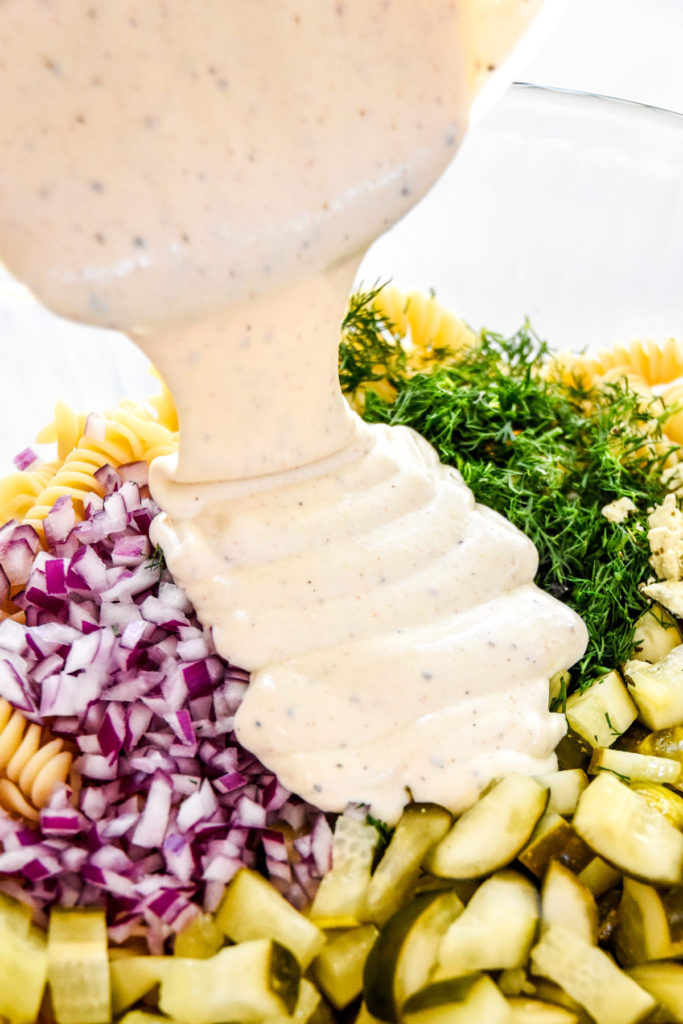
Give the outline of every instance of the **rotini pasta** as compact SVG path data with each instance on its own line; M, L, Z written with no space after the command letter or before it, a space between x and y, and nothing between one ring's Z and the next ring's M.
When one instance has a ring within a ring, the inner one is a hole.
M622 376L633 377L642 381L650 388L669 383L683 375L683 347L675 338L667 338L663 345L652 339L635 339L625 344L616 344L609 348L589 355L563 351L556 356L555 365L565 380L578 379L588 386L598 383L609 374L612 380Z
M169 454L177 449L176 432L158 420L155 409L124 399L113 412L101 416L77 414L61 401L56 404L54 420L37 436L38 443L57 443L57 459L7 476L0 483L0 520L5 521L15 518L32 525L40 531L43 520L56 500L64 494L71 496L78 516L82 514L84 505L93 493L101 495L102 490L94 475L106 463L116 468L131 462L150 461L158 455ZM159 399L159 408L167 423L174 422L174 412L165 391Z
M415 371L423 370L436 358L455 354L476 343L476 335L459 317L439 303L436 298L416 291L405 293L394 286L387 286L379 292L374 302L375 307L387 320L398 335L409 342L408 353L409 366Z
M56 785L67 781L72 761L72 754L64 748L64 741L58 738L45 740L41 726L29 723L19 711L13 709L7 701L0 699L0 808L13 815L17 815L29 821L38 821L40 808L47 803Z

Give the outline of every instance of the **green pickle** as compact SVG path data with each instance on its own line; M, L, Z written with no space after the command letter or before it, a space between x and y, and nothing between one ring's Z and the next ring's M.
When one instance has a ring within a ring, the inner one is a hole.
M48 976L53 1009L57 1024L104 1024L111 1020L111 1000L107 934L104 910L93 908L54 908L51 912L47 944Z
M46 986L48 963L46 938L43 932L31 924L31 910L20 903L5 896L0 896L0 1014L14 1024L33 1024L38 1015Z

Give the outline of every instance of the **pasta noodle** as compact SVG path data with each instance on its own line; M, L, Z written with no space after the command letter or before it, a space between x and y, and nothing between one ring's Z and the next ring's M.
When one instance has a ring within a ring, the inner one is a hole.
M394 286L387 286L378 293L374 301L375 309L383 315L399 337L409 341L408 358L409 366L415 371L426 369L434 359L452 355L476 343L476 335L459 317L439 303L436 298L416 291L405 293Z
M15 518L32 525L40 532L43 520L56 500L63 495L71 496L78 515L82 515L84 507L93 493L102 495L102 489L94 474L106 463L116 468L132 462L149 462L157 456L171 453L177 449L176 432L167 425L174 422L175 412L162 391L155 409L124 399L116 410L101 416L77 414L61 401L56 404L54 419L38 436L38 443L57 443L57 459L22 472L12 473L0 481L0 518L3 522ZM164 416L165 423L159 422L158 415Z
M30 821L38 821L40 808L47 803L56 785L66 781L71 767L72 754L64 748L64 741L56 738L44 742L42 727L36 724L29 724L22 714L16 710L4 699L0 699L0 785L0 808L11 814L18 815Z
M676 339L669 337L662 345L653 339L635 339L626 344L615 344L609 349L601 350L593 354L562 352L556 356L555 365L560 371L563 379L569 382L572 378L579 380L586 386L592 386L609 374L612 380L622 376L639 378L650 388L671 382L683 375L683 347Z

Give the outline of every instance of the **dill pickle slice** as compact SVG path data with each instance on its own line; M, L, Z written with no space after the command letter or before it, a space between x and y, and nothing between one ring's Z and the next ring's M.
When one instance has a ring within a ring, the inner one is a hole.
M112 1010L114 1015L118 1016L147 994L160 982L165 967L174 958L162 956L139 955L110 959L110 971Z
M544 878L541 893L541 924L543 928L558 924L571 930L590 943L597 942L598 918L597 904L593 895L574 873L558 861L551 861Z
M576 831L597 854L627 875L657 885L675 885L683 882L683 834L663 815L649 804L645 798L608 772L600 772L582 794L572 823Z
M410 977L420 986L425 983L435 962L437 950L445 930L463 909L463 905L454 893L432 891L415 897L392 916L382 929L367 957L364 968L363 985L367 1009L372 1016L394 1024L400 1018L401 1005L412 982L404 974L403 963L410 969Z
M174 955L183 957L205 959L215 954L225 944L225 935L218 926L213 916L207 913L201 913L186 927L176 935L173 951Z
M397 824L389 844L369 881L362 913L364 918L381 926L399 908L414 888L419 876L421 863L430 850L444 837L452 823L452 816L444 807L428 803L414 803L407 806Z
M592 858L592 851L577 833L570 822L556 812L548 811L539 820L528 842L518 854L518 861L539 879L543 877L548 866L552 860L557 860L576 872L584 868Z
M111 1019L110 981L106 922L104 910L93 908L55 908L51 911L48 932L47 950L48 956L48 977L54 1014L58 1024L103 1024Z
M235 875L228 886L215 916L215 923L219 930L235 942L257 939L273 939L292 951L304 971L324 945L325 937L319 927L294 908L262 875L243 867Z
M473 806L459 817L450 830L425 859L425 867L433 874L442 877L459 879L484 876L508 864L526 843L547 805L548 790L530 777L519 774L511 774L485 792Z
M223 1024L230 1021L239 1021L243 1024L253 1024L264 1019L292 1013L296 1006L300 977L300 967L291 951L273 940L259 939L226 947L208 959L167 958L160 984L159 1009L166 1015L188 1024Z
M0 1016L16 1024L32 1024L37 1018L46 985L48 964L45 933L30 924L30 911L27 919L21 905L6 897L0 902Z
M437 965L430 977L435 981L467 975L480 971L516 968L524 965L535 936L539 917L537 891L532 882L518 872L506 870L499 872L482 882L463 911L448 927L439 945L437 956Z
M369 885L378 836L377 830L371 825L341 814L337 820L333 837L332 858L332 868L323 878L311 906L309 916L321 928L347 928L363 923L363 910Z
M646 1018L655 1007L655 1000L616 965L606 953L593 944L586 942L570 930L554 925L545 931L531 954L532 971L557 983L574 999L585 1008L597 1024L636 1024Z
M492 979L487 975L476 975L470 977L432 983L410 997L403 1008L402 1021L406 1024L490 1024L514 1024L514 1018L509 1004Z
M679 1024L683 1024L683 963L671 961L660 961L633 966L627 973L642 988L649 992L658 1003L658 1008L648 1020L648 1024Z
M321 950L313 963L313 970L316 982L326 997L336 1009L340 1010L347 1006L362 993L363 985L363 972L366 959L379 934L377 927L370 924L352 929L330 934Z
M601 678L596 680L586 689L569 697L566 703L566 714L568 723L572 730L593 747L610 747L637 717L637 708L618 672L612 671Z

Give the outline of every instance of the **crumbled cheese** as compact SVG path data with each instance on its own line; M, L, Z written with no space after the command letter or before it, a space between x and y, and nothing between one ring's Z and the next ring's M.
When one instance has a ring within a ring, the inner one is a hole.
M655 507L648 516L648 537L651 553L650 563L658 579L668 581L680 581L683 577L683 514L678 507L675 495L668 494L662 504Z
M643 595L667 609L674 616L683 618L683 580L663 582L652 582L640 585L639 589Z
M632 500L626 496L615 500L603 507L601 511L603 515L609 522L616 523L621 523L625 521L631 513L636 512L636 506Z

